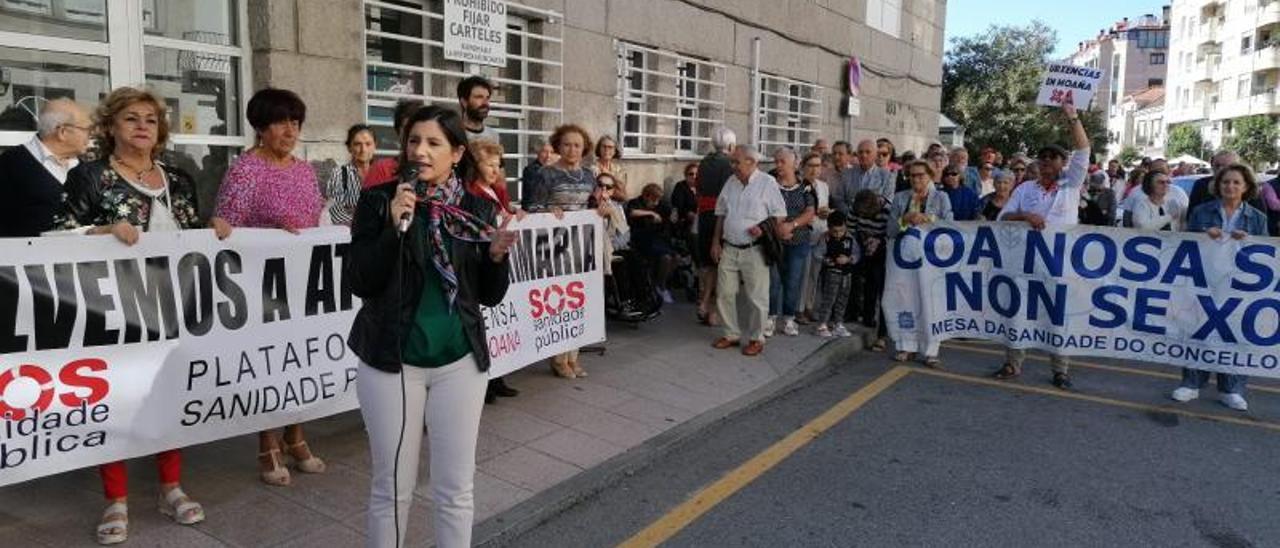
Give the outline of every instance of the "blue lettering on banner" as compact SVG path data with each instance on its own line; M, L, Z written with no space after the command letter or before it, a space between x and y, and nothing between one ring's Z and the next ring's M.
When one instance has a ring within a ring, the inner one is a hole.
M899 313L897 321L900 329L908 330L916 328L913 314L910 312L903 312Z
M1273 258L1275 254L1275 248L1271 246L1257 245L1250 245L1243 247L1235 256L1235 266L1244 273L1254 275L1258 280L1250 283L1243 282L1236 277L1231 280L1230 287L1235 290L1253 292L1265 290L1273 285L1274 275L1271 269L1262 264L1252 261L1253 255L1258 254Z

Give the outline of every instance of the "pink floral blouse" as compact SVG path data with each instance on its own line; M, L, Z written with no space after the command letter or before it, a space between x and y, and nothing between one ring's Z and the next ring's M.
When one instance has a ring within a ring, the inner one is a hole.
M305 161L296 157L291 165L284 167L273 166L255 153L247 152L240 156L227 171L218 192L216 215L235 227L256 228L288 228L297 229L317 227L323 203L314 169Z

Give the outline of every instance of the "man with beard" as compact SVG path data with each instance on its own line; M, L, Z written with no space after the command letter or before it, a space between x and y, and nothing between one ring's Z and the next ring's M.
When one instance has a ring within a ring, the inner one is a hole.
M468 141L482 139L489 140L495 143L500 143L500 139L496 130L483 123L489 114L490 100L494 85L484 77L478 75L474 75L464 79L458 84L457 93L460 109L463 115L463 124Z

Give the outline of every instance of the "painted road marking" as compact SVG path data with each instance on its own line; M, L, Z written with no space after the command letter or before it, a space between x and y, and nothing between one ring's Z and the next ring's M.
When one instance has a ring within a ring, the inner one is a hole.
M1075 361L1074 357L1071 362L1071 367L1081 367L1098 370L1136 375L1175 380L1180 382L1181 376L1177 374L1096 363ZM977 353L999 356L1003 357L1005 353L1003 349L998 350L957 343L949 342L943 344L944 347ZM1264 392L1274 394L1280 394L1280 388L1263 385L1251 384L1248 389L1253 392ZM1028 359L1044 362L1049 362L1049 358L1041 355L1028 353Z
M723 476L713 484L701 490L650 525L619 545L623 548L654 547L671 538L716 506L749 484L834 426L911 372L907 367L898 365L855 392L814 419Z

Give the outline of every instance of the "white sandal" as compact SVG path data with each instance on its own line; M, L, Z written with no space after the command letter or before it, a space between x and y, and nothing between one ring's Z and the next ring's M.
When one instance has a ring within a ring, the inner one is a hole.
M100 522L96 529L97 542L101 545L112 545L121 543L127 540L128 534L127 530L128 524L128 510L126 502L114 502L105 509Z
M204 521L205 515L202 506L198 503L191 500L179 487L175 487L166 494L162 494L158 502L158 508L161 514L169 517L179 524L184 525L192 525Z

